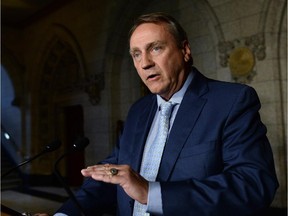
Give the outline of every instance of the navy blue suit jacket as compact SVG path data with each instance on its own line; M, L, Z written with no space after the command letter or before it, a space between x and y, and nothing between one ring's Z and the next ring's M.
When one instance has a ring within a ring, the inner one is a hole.
M157 179L161 184L163 210L164 216L204 216L208 215L223 216L240 216L256 214L267 207L272 201L276 190L278 186L270 144L266 136L266 128L261 121L259 115L260 103L257 95L253 88L245 85L217 81L206 78L194 68L194 77L183 99L172 127L168 141L165 147ZM121 164L129 164L134 170L139 171L145 142L157 107L156 95L148 95L136 102L130 109L120 143L115 149L113 153L100 163ZM93 215L103 211L117 209L117 214L121 216L131 216L133 209L133 200L127 196L121 187L99 182L88 178L77 194L77 198L88 214ZM79 211L72 201L67 201L59 211L73 215L79 215Z

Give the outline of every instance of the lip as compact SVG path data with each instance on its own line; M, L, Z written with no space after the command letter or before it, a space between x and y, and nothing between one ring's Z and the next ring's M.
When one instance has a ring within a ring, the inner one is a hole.
M160 76L160 74L152 74L148 76L147 76L146 80L151 81L158 79Z

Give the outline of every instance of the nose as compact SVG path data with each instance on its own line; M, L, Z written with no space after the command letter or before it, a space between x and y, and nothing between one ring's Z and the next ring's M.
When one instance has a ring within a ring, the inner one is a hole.
M146 53L142 55L142 59L141 64L142 69L148 69L154 66L154 62L151 56L152 55L150 55L147 53Z

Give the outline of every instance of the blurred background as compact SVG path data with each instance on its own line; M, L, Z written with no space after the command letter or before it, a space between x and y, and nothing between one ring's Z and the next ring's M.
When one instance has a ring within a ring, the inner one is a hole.
M69 154L58 163L59 171L72 191L80 186L83 180L79 169L97 162L107 156L117 141L129 108L133 102L146 93L129 56L127 34L135 18L140 14L159 11L166 12L177 18L187 32L190 42L195 65L202 73L211 78L227 81L244 83L255 88L260 98L262 105L260 113L267 128L274 155L276 169L280 185L272 205L274 211L272 215L286 215L287 203L287 0L167 0L163 1L151 0L113 0L105 1L82 0L1 0L1 165L2 174L18 164L36 155L56 139L60 139L62 144L59 150L44 155L14 171L1 180L1 203L18 211L38 212L37 206L44 208L40 202L44 202L46 211L54 212L68 195L53 173L55 162L66 152L79 136L89 137L90 143L85 150Z

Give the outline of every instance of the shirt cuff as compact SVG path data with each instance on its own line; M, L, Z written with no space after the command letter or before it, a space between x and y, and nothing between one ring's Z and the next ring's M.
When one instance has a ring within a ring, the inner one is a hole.
M68 215L61 213L56 213L52 216L68 216Z
M148 198L147 205L147 212L157 214L163 214L162 202L161 187L159 182L149 182Z

